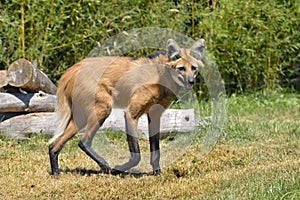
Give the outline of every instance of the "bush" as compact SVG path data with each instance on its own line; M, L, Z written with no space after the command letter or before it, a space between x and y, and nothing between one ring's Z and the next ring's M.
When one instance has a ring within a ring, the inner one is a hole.
M216 61L223 77L227 84L227 88L233 91L252 90L263 88L273 88L278 84L277 80L285 75L299 59L299 52L300 46L299 5L298 1L278 0L255 1L223 0L202 0L193 2L185 0L164 1L160 0L148 1L144 0L100 1L95 0L77 1L72 0L67 2L60 0L16 0L11 2L1 1L0 6L0 52L0 69L5 69L15 60L22 57L32 60L38 60L41 68L53 81L57 80L66 68L85 57L99 43L118 33L135 28L148 27L160 27L172 29L181 32L194 39L202 37L206 39L211 55ZM149 53L154 50L149 49L141 52L135 52L136 56Z

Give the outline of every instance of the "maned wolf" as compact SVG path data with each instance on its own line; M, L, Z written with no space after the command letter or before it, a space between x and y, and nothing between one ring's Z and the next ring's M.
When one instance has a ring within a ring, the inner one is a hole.
M191 89L194 82L194 77L199 68L204 66L202 59L204 55L205 42L202 38L198 41L189 49L180 48L174 40L170 39L167 43L167 48L166 55L160 54L154 56L135 59L127 57L108 57L87 58L76 64L67 70L60 79L57 94L56 112L58 121L56 133L49 143L49 150L51 169L51 174L59 174L58 161L58 156L65 143L73 137L79 131L86 127L86 129L79 142L79 147L98 164L104 173L119 174L137 165L141 159L138 141L138 120L143 113L147 114L148 119L150 150L150 163L152 166L154 175L160 174L160 167L159 163L160 159L159 141L160 119L161 114L169 105L171 101L182 88ZM126 125L127 140L130 153L130 158L128 162L111 169L106 161L91 148L94 135L110 114L113 106L116 106L125 108L124 114Z

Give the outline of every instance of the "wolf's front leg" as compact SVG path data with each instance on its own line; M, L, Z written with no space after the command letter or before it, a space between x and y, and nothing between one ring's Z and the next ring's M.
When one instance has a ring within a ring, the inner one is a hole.
M151 166L152 164L153 171L153 175L159 175L161 173L160 164L159 166L160 158L159 140L159 133L158 133L153 136L151 138L151 136L149 137L150 147L151 154L150 161Z
M127 140L130 153L130 157L129 161L121 165L117 165L111 172L114 176L115 175L122 173L131 168L135 166L139 163L141 159L140 150L138 142L138 136L137 125L138 119L134 119L129 113L125 112L125 118L126 128Z
M160 135L160 117L164 109L161 105L155 104L157 105L153 105L149 111L148 116L147 114L148 120L149 140L150 146L150 150L151 154L150 159L150 164L152 165L153 171L153 175L158 175L161 173L160 166L160 147L159 143Z

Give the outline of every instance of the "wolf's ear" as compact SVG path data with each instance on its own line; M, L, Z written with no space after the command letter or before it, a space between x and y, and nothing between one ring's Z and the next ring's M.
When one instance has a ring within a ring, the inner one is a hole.
M179 58L180 58L180 48L176 42L172 39L169 39L167 42L167 53L170 60L175 60Z
M203 58L205 50L205 40L203 39L198 40L192 47L191 50L191 55L198 60L201 60Z

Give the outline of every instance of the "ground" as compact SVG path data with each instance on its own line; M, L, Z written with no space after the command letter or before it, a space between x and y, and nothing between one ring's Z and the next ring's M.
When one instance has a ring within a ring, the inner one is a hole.
M48 138L35 134L29 139L24 141L8 140L3 137L0 141L0 186L0 199L148 199L300 199L300 193L300 98L300 93L275 92L264 92L248 95L233 95L227 99L227 120L223 130L223 134L214 149L204 158L199 157L199 148L193 144L182 157L163 169L161 176L152 176L148 174L138 175L113 176L101 174L98 166L77 147L78 137L67 143L60 156L60 167L63 171L57 178L49 175L50 170L47 144ZM210 103L205 101L200 105L204 115L209 115ZM116 140L123 140L121 138L114 138ZM202 127L199 131L204 131Z

